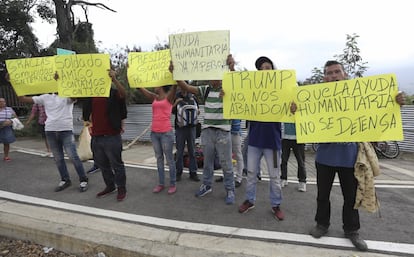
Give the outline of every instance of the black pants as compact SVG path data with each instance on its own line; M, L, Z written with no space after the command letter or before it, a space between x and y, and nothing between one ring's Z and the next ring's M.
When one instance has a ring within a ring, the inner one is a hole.
M291 148L296 158L298 167L297 174L297 175L299 182L306 182L305 156L305 151L304 153L305 145L306 144L298 144L296 140L287 139L283 139L282 141L281 170L281 179L286 180L287 180L287 166L291 150Z
M343 228L345 232L357 231L360 227L359 214L358 209L354 209L354 207L356 196L357 185L358 183L354 175L354 168L348 168L327 166L316 162L317 178L317 209L315 221L319 224L329 228L330 222L331 207L330 200L330 194L335 176L338 172L339 179L344 201L342 212Z

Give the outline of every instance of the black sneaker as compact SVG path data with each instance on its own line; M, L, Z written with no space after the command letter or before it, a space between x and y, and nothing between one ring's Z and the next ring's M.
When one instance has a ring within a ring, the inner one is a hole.
M313 228L311 229L310 234L311 235L315 238L319 238L323 236L328 233L328 228L322 225L318 224Z
M71 181L69 180L65 181L61 180L63 181L60 181L58 185L55 189L55 192L58 192L63 190L70 186L71 186Z
M177 183L179 181L181 181L182 174L176 174L176 179Z
M242 176L247 177L247 169L243 169L242 174Z
M95 173L99 171L99 168L97 166L93 165L94 166L90 168L87 172L87 174L91 174Z
M367 251L368 249L368 247L365 241L359 237L359 233L355 231L351 231L353 232L345 232L345 237L349 238L353 245L360 251Z
M197 182L201 181L200 180L196 172L191 172L190 175L190 180Z
M242 184L241 180L239 183L239 181L235 181L235 187L237 188L241 186Z

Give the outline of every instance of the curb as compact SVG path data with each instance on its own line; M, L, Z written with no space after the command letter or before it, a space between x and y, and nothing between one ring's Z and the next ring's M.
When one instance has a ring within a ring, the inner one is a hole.
M178 228L165 227L162 221L153 226L135 221L137 215L64 203L36 198L20 196L12 193L1 192L0 230L2 235L9 237L27 240L69 253L84 255L102 252L108 256L121 256L125 257L140 256L172 257L170 256L190 257L202 255L208 257L218 256L231 257L256 257L283 256L288 257L305 256L358 256L359 252L355 250L348 240L339 238L312 239L309 235L301 242L309 242L300 244L293 244L286 242L282 239L277 241L266 239L266 233L261 235L263 239L254 239L255 235L253 231L250 238L236 236L243 229L231 227L227 234L217 234L212 226L202 232L191 232L192 227L182 226ZM364 252L364 257L374 257L397 256L388 254L381 254L373 252ZM313 241L319 241L323 246L309 246ZM337 247L329 248L330 243L335 241ZM393 251L392 247L388 244L386 252ZM145 220L145 216L138 215L140 220ZM195 227L204 225L193 223ZM97 213L93 215L87 213Z

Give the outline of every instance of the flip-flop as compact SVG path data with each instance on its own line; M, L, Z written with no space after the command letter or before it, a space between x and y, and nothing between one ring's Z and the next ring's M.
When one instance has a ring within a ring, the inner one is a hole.
M7 161L11 161L11 158L9 157L4 157L4 161L9 162Z

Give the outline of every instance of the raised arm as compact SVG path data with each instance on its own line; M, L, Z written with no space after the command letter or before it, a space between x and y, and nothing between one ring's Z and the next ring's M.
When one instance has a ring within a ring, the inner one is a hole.
M145 88L139 88L139 89L143 95L147 98L152 101L157 98L157 94L156 94L153 92L152 92Z
M33 104L34 102L32 97L23 96L19 96L18 98L20 102L26 103L30 103Z
M168 91L167 98L170 103L174 105L176 96L177 89L177 85L172 85L171 89Z
M197 94L198 92L198 88L190 85L185 82L186 81L181 80L177 80L177 85L183 90L190 92L194 94ZM173 63L174 62L170 61L169 70L172 74L173 73L174 67Z
M112 81L115 85L118 91L119 96L121 99L125 99L126 97L126 90L122 83L119 82L116 77L116 73L113 69L109 70L109 76L110 76Z
M177 80L177 84L181 89L192 93L196 95L198 94L198 88L194 86L188 84L184 81L182 80Z
M230 53L227 57L227 58L226 62L228 66L230 71L235 71L235 63L234 59Z

